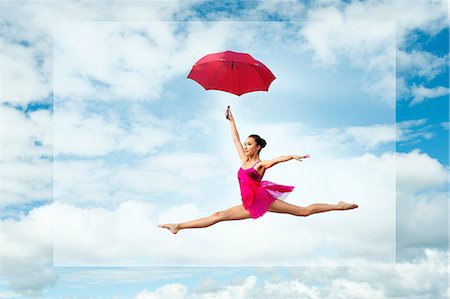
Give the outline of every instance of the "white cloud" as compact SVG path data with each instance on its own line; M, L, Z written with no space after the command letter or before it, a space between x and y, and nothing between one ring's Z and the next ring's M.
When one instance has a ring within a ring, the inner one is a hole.
M59 111L55 113L55 125L54 129L55 139L55 154L60 155L62 154L80 156L100 156L116 149L118 144L119 138L127 137L127 132L123 129L118 127L116 123L108 123L100 116L85 116L70 110L68 111Z
M441 251L429 249L425 249L425 257L417 262L408 263L408 262L397 264L395 267L398 273L398 277L392 283L397 286L390 291L391 294L403 294L407 295L416 294L423 297L436 298L447 296L448 281L443 278L448 276L448 251Z
M353 22L350 20L346 20L343 14L335 8L328 8L309 12L309 19L317 22L310 22L305 24L300 31L301 36L305 39L304 50L313 50L315 60L319 65L328 66L336 66L338 62L349 60L350 64L364 70L367 75L359 84L363 84L367 90L381 101L387 103L392 107L392 102L395 97L395 28L393 24L389 22Z
M125 151L131 154L147 154L175 139L173 129L173 125L170 121L159 119L152 114L136 110L143 107L139 104L129 107L128 110L117 110L113 109L107 110L103 108L96 111L90 111L86 108L71 104L67 105L65 104L57 107L54 117L54 151L56 156L63 155L72 155L84 157L92 157L101 156L119 151Z
M151 100L160 96L164 82L176 73L186 69L189 65L170 65L172 52L177 49L173 35L176 25L172 23L152 23L145 26L141 24L125 24L121 22L106 23L102 22L74 22L64 23L57 27L55 34L55 92L58 97L77 99L93 98L105 100L110 99ZM170 64L160 63L164 61ZM87 43L91 47L86 47Z
M403 101L411 98L411 92L408 86L407 81L404 77L398 76L397 75L396 86L396 96L398 101Z
M422 255L424 248L445 248L448 246L447 239L448 238L446 229L448 220L448 191L445 189L448 184L448 170L436 160L417 150L407 153L398 153L396 158L397 168L397 256L398 260L410 260Z
M265 298L274 298L278 297L287 298L294 296L298 298L320 298L320 292L318 287L314 286L309 286L303 283L299 280L291 280L287 281L277 282L265 281L261 288L260 295Z
M417 120L402 121L392 125L386 124L378 124L371 126L361 126L349 127L343 130L343 134L347 135L349 139L352 138L361 146L366 150L373 150L380 146L387 144L394 144L395 142L406 143L417 143L422 139L431 139L435 135L431 131L433 125L427 125L427 119L419 119Z
M166 206L178 200L172 197L191 198L200 202L203 198L208 199L217 187L221 185L220 176L224 173L218 166L217 156L210 154L182 152L178 153L153 155L142 158L128 164L111 165L103 161L54 161L54 200L84 206L114 206L118 203L132 199L162 204ZM160 202L164 196L167 200Z
M427 119L415 119L417 120L412 120L404 121L397 123L397 126L401 129L407 129L413 127L417 127L423 125L427 123ZM400 135L401 139L402 139L406 138L401 136Z
M53 269L53 236L52 232L53 226L53 212L54 208L51 206L43 206L34 209L27 215L17 220L8 219L1 221L2 233L2 270L4 275L8 282L10 288L19 293L25 296L34 296L42 294L43 289L53 286L57 280L57 276Z
M2 299L15 298L19 298L22 296L18 293L13 291L2 291L1 296L3 297L1 297Z
M299 32L305 40L301 48L313 51L317 63L326 66L334 66L343 59L366 71L367 77L361 82L369 93L373 95L383 102L395 108L395 70L397 42L401 45L405 42L410 31L418 28L432 34L437 32L446 26L447 14L447 9L444 2L413 2L409 3L394 1L383 1L351 2L350 4L340 5L333 1L329 3L320 3L316 4L308 10L306 19L310 20ZM409 70L413 69L420 65L419 75L423 75L426 70L436 73L441 69L443 59L435 59L433 55L422 52L413 52L414 58L422 58L416 64L406 65L411 62L411 57L400 54L400 67ZM424 66L425 61L429 61L434 60L433 64Z
M278 17L283 19L292 20L296 20L304 18L307 9L306 5L301 2L297 2L295 3L291 2L277 1L262 1L257 3L257 6L253 9L245 12L241 19L243 20L256 19L267 19L269 15Z
M426 51L414 50L410 52L406 52L398 49L397 54L397 70L402 76L411 77L421 77L430 80L434 78L439 74L444 71L448 64L448 55L440 57Z
M51 70L51 66L47 60L41 57L50 53L42 53L39 48L32 49L19 44L3 41L2 58L2 101L10 102L14 102L18 104L24 104L35 101L44 99L50 95L51 87L51 83L49 74ZM37 61L40 59L44 60L42 64ZM43 43L48 43L48 41Z
M357 282L346 279L337 279L332 282L329 290L331 298L383 298L383 291L379 287L375 287L366 282Z
M188 23L162 22L71 22L61 24L55 33L55 66L54 81L55 93L59 98L107 100L123 100L130 101L143 100L148 101L159 99L162 94L164 86L173 78L177 76L185 76L193 63L200 58L202 54L223 49L226 41L230 39L234 25L228 26L224 23L208 23L194 22ZM85 47L86 43L92 46Z
M4 98L8 102L22 104L49 96L55 86L67 91L69 94L101 97L96 87L90 85L92 79L101 81L107 79L105 83L119 83L113 88L113 95L124 95L148 98L157 94L160 90L161 79L168 77L145 69L153 53L141 47L146 41L137 34L133 33L133 25L124 26L123 37L115 35L103 36L108 32L99 28L120 27L122 23L139 20L143 21L170 20L175 12L181 17L187 17L191 14L190 4L175 2L131 3L112 5L107 8L92 3L60 3L50 6L45 3L27 3L11 2L5 8L5 16L9 26L5 33L8 37L4 44L3 74ZM148 36L156 39L158 45L175 51L173 34L158 34ZM57 39L51 40L51 37L67 40L66 46L72 45L71 57L66 61L60 61L58 53L61 45ZM55 77L54 69L60 70L62 65L72 65L73 69L67 71L73 80L66 82L60 82L60 77ZM169 33L168 28L172 26L169 22L153 22L154 32L162 32ZM96 30L83 31L79 30L57 34L64 28L68 29L70 23L86 29L95 24ZM147 55L147 64L136 65L136 53ZM154 73L153 80L144 81L143 74L150 75ZM122 65L107 63L116 57ZM107 21L118 20L123 22L87 22L93 20ZM113 49L107 48L108 42L113 44ZM124 67L129 67L129 72L124 71ZM171 55L161 51L160 55ZM178 71L174 61L175 70L166 73ZM25 46L19 45L19 42L25 42ZM129 87L126 94L123 87ZM161 67L167 70L167 64ZM83 55L87 53L99 55ZM116 72L105 73L109 70ZM82 41L87 42L88 47Z
M51 132L52 118L51 113L47 110L40 110L29 113L28 115L12 107L2 106L2 141L4 145L2 149L3 161L16 161L17 159L28 160L42 156L52 156L52 136ZM40 143L40 146L36 146L36 142Z
M359 143L363 145L368 149L372 149L381 144L396 142L396 131L394 125L376 125L369 127L350 127L346 129L346 133L350 135Z
M450 124L450 122L441 122L440 124L445 130L449 130Z
M419 119L415 120L402 121L396 124L397 134L397 142L406 143L411 143L409 144L418 143L422 139L431 139L435 135L430 130L434 127L431 125L427 125L427 119Z
M2 203L6 206L13 203L21 203L51 198L52 190L52 164L50 160L52 153L52 136L48 129L51 125L52 120L50 112L46 110L39 110L25 114L12 107L2 106L2 113Z
M221 171L217 170L220 166L220 161L218 161L217 156L212 154L188 153L171 153L169 154L163 154L153 157L146 162L153 167L169 172L175 172L188 181L197 182L203 180L208 177L213 177L217 176L217 173L221 173Z
M4 105L3 110L3 177L3 201L4 205L25 203L37 200L51 200L54 194L57 199L78 202L91 201L97 203L113 198L112 203L138 196L130 194L130 190L144 192L155 189L170 191L175 183L183 184L180 178L190 181L196 180L203 175L200 171L211 172L211 168L205 168L211 161L207 155L176 153L174 158L183 159L181 164L163 168L162 161L167 160L168 156L159 162L156 156L146 162L145 160L155 149L174 139L173 125L167 121L155 118L152 114L130 110L133 116L129 129L122 128L123 124L109 114L109 119L103 114L90 114L83 116L76 108L66 112L56 113L53 124L53 116L49 110L38 110L27 114ZM60 159L61 154L85 157L106 155L117 151L144 154L144 164L134 169L120 168L121 163L115 167L100 160L81 160L77 162ZM183 192L192 193L194 188L187 185ZM200 167L193 170L188 169L194 163ZM55 165L51 160L53 154L57 154ZM51 128L55 127L55 141ZM202 163L205 167L201 168ZM82 185L83 189L78 188Z
M54 218L55 223L54 256L54 264L61 264L61 252L71 257L70 264L78 264L81 260L86 264L110 264L114 259L119 264L125 265L131 261L118 262L117 257L133 252L130 257L137 265L141 262L137 262L146 256L145 252L150 255L151 249L154 245L154 242L149 242L149 237L154 226L154 222L152 219L153 206L150 204L128 201L120 205L116 211L112 211L100 208L92 209L81 209L70 205L59 203L54 204L54 208L57 212ZM72 239L67 237L78 235L80 231L84 231L82 239ZM90 251L94 248L100 249L95 252ZM129 228L133 227L133 232L130 234ZM132 248L138 244L140 249L136 248ZM118 244L122 242L126 242L120 245Z
M136 299L153 299L166 298L171 299L175 298L180 299L187 298L186 296L188 292L188 291L187 287L181 284L169 284L161 287L152 292L153 291L149 291L146 289L142 290L136 297Z
M156 283L160 282L161 280L170 279L174 281L188 278L192 276L192 272L183 267L176 268L162 267L122 267L114 268L92 267L75 267L70 270L66 268L62 271L58 271L58 277L59 281L63 281L68 283L67 287L74 285L77 286L82 285L95 287L100 284L105 285L112 283L117 285L119 283L139 283L141 284ZM195 268L196 274L201 273L207 275L211 272L206 268Z
M397 153L396 157L397 173L397 188L407 194L414 194L428 190L433 190L441 188L447 183L447 170L437 160L432 158L427 153L422 153L418 150L415 150L409 153Z
M52 198L52 166L50 162L45 160L33 159L33 160L8 162L2 164L2 203L5 207L11 204L19 204L31 202L37 200L47 200Z
M395 22L398 29L399 29L397 37L401 43L410 29L411 30L419 28L430 34L436 33L445 27L447 15L447 7L445 1L440 2L422 1L416 1L407 3L400 1L369 1L367 2L353 2L345 7L344 11L347 18L358 20L379 20Z
M242 283L238 284L230 284L223 287L215 292L204 293L200 295L194 295L203 298L218 298L216 299L227 298L231 299L234 298L246 298L250 297L251 293L256 286L257 278L254 276L248 276Z
M422 85L417 86L415 85L411 88L411 92L413 97L410 103L410 107L411 106L424 102L424 101L436 98L450 94L449 93L449 88L441 86L437 86L432 88L428 88Z
M398 258L403 260L411 259L417 256L423 255L423 248L446 248L448 245L447 241L448 213L447 209L448 203L448 195L447 191L434 192L430 191L412 195L404 192L400 190L397 195L397 204L399 208L397 215L397 238Z
M202 292L199 288L189 287L181 283L175 283L163 285L152 291L145 289L138 294L149 294L151 299L157 292L163 296L175 293L180 298L320 298L402 298L406 297L435 298L444 298L447 294L448 252L426 249L424 258L413 262L405 262L394 265L386 264L377 264L367 267L344 268L340 267L310 267L306 268L298 267L287 269L289 275L285 277L282 272L271 268L266 268L270 274L258 272L259 276L249 275L242 279L231 281L221 284L213 284L206 290ZM196 283L200 285L210 278L204 278ZM238 271L238 277L243 276Z

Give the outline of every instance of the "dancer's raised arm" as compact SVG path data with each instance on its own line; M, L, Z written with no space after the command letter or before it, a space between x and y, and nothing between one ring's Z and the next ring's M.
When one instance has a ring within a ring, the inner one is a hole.
M241 143L238 131L230 107L228 107L227 112L227 118L228 120L229 118L232 137L237 150L239 156L243 163L245 163L248 159L245 155L242 143Z
M302 156L300 155L291 155L281 156L270 160L266 160L261 162L261 167L263 167L265 169L271 168L273 166L279 163L288 161L294 159L299 161L302 162L302 159L309 158L310 158L310 154Z

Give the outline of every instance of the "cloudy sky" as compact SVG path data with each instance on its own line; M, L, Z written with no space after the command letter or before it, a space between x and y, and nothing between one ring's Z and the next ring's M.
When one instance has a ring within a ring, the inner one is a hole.
M78 298L82 297L121 298L446 298L448 294L448 148L449 126L448 1L330 1L165 2L2 2L1 119L1 218L2 298ZM311 154L310 160L280 164L265 175L268 180L297 187L287 200L297 205L344 200L359 203L359 210L329 213L303 218L268 213L260 219L219 224L204 230L185 230L175 236L156 227L157 223L183 221L208 215L241 203L236 173L240 165L223 113L231 104L242 139L255 132L269 142L262 154L263 160L286 154ZM194 63L206 54L227 50L249 53L270 68L276 77L268 92L256 92L239 97L217 91L207 91L186 77Z

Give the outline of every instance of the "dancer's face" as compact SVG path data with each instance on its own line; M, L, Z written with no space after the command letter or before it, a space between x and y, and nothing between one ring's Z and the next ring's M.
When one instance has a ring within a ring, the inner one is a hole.
M244 151L245 155L250 156L254 155L256 153L260 150L261 146L257 144L254 138L252 137L248 137L250 138L247 138L244 144Z

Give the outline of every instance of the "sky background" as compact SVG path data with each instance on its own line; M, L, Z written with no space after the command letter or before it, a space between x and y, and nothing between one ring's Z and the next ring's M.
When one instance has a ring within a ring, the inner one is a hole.
M448 1L319 1L207 2L203 1L163 2L12 2L2 2L1 161L2 298L26 298L33 296L48 298L291 298L448 298L448 150L449 144ZM236 172L240 165L223 112L231 104L242 139L255 132L269 142L262 154L263 160L286 154L311 154L304 163L288 162L271 169L264 178L297 187L287 201L299 205L344 200L358 203L360 208L349 212L320 214L305 219L267 213L262 219L219 224L208 229L183 231L176 236L155 227L157 223L189 220L240 204ZM194 63L206 54L228 50L249 53L267 65L277 77L267 92L256 92L239 97L216 91L207 91L186 76Z

